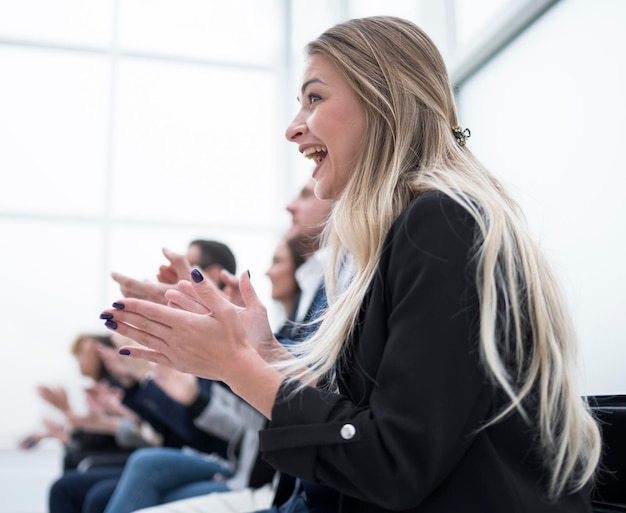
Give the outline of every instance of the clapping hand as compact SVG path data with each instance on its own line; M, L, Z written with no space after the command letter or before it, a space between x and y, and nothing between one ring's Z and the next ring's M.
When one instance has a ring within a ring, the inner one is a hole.
M164 248L163 253L170 263L169 265L161 265L156 279L161 283L170 284L175 284L179 281L188 277L191 271L191 266L185 255L176 253Z
M165 292L175 286L173 285L162 283L139 280L114 272L110 276L119 284L121 292L125 297L129 297L141 299L154 302L160 304L166 304Z
M246 306L242 307L232 304L216 286L203 278L199 271L194 270L192 274L201 280L197 283L183 280L178 284L178 288L168 291L166 295L169 307L131 298L121 301L125 308L108 310L104 313L113 317L107 321L107 326L119 333L136 341L140 346L126 346L121 349L129 355L172 367L180 371L207 378L225 381L230 373L236 372L237 361L250 355L251 350L267 360L272 351L281 347L275 338L268 321L266 309L259 300L245 272L240 279L240 286Z
M38 395L45 401L66 415L71 410L67 393L65 389L61 387L54 387L42 385L37 387Z
M200 387L196 376L178 371L170 367L163 365L156 365L153 372L153 382L157 385L174 400L188 406L197 398L200 392Z

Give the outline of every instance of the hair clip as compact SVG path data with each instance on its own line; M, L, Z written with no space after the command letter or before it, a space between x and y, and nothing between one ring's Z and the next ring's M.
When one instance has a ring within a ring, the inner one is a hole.
M471 137L471 133L468 128L462 129L459 125L452 128L455 139L456 137L457 143L461 146L465 146L467 141L466 140Z

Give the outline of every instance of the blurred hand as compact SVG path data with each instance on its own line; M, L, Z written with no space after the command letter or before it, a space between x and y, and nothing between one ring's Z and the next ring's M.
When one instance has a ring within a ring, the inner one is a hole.
M175 287L175 285L164 283L157 283L146 281L142 281L114 272L110 275L120 286L121 293L126 297L130 297L154 302L160 304L166 304L164 293L168 290Z
M123 404L123 400L124 392L119 388L111 386L107 383L103 382L99 382L92 386L85 389L88 405L91 410L104 412L109 414L126 416L132 413L133 416L137 415Z
M134 422L138 424L141 420L137 414L122 404L122 391L104 382L99 382L85 389L88 408L88 413L81 415L73 413L70 417L70 422L74 428L92 432L111 434L115 434L119 425L120 418L124 417L128 417Z
M66 425L64 424L48 418L44 418L43 421L45 428L44 434L46 438L54 438L58 440L65 445L69 444L69 433Z
M160 266L157 279L160 283L169 284L174 284L183 279L188 279L192 268L185 255L175 253L165 248L162 250L165 257L169 260L170 264Z
M71 410L66 390L62 387L52 387L41 385L37 387L38 395L45 401L65 414L66 414Z
M90 410L86 414L80 415L73 413L70 417L70 421L74 429L78 429L94 433L109 434L115 434L119 425L120 417L119 415L113 415L100 411Z
M38 445L40 441L46 438L52 438L57 439L65 445L69 443L69 437L64 424L58 422L51 419L44 419L43 421L45 429L41 432L32 433L22 439L18 443L19 448L23 450L28 450Z
M246 306L245 305L243 297L239 288L239 278L238 278L223 268L220 273L220 278L224 285L223 292L229 301L235 305L242 307Z
M199 394L200 389L197 377L191 374L181 372L164 365L156 365L153 374L153 381L166 393L173 399L187 406L193 403Z
M111 338L115 347L111 348L100 344L98 346L98 352L102 359L105 367L109 373L117 379L121 385L127 388L131 387L140 381L148 372L152 370L152 364L146 361L125 358L118 353L119 348L128 345L136 345L134 341L117 333L113 333Z

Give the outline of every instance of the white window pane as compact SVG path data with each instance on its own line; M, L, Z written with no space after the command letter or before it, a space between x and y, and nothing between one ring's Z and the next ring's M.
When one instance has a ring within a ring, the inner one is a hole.
M115 216L228 226L239 224L257 226L270 223L276 189L276 148L282 133L275 125L275 82L270 74L126 59L119 68L117 100L114 182L113 187L113 212Z
M0 188L0 210L5 211L40 213L90 215L102 212L108 130L109 66L106 59L88 54L10 47L0 47L0 68L2 72L0 83L0 142L0 166L6 179Z
M313 8L311 2L297 1L291 1L291 7L292 17L291 21L292 25L292 37L291 46L293 54L296 56L296 66L302 60L304 47L307 43L316 38L323 32L340 21L342 21L341 3L334 0L319 0Z
M20 0L16 1L2 0L0 4L0 37L52 42L58 44L75 44L93 46L107 46L111 44L114 0Z
M276 0L230 0L226 2L214 0L126 0L120 3L120 45L122 49L175 55L268 65L274 62L278 48L283 18L279 14Z
M488 28L490 23L495 19L506 9L512 6L527 3L527 0L455 0L454 4L455 14L456 34L457 44L461 46L472 43L476 38L480 38L483 31Z
M626 305L623 292L626 287L626 241L626 203L623 197L626 180L622 149L623 121L626 117L626 65L621 53L623 28L626 24L626 3L619 0L606 0L590 3L583 0L567 0L559 3L508 48L463 87L460 93L461 123L473 130L468 145L508 186L525 210L531 227L540 239L565 286L582 346L582 357L588 393L625 393L626 388L624 331L621 322Z
M11 358L1 361L0 386L3 390L16 392L2 395L4 407L21 414L4 416L0 436L20 438L40 426L44 402L35 394L35 387L41 383L68 386L72 403L80 405L82 384L75 359L70 354L70 344L80 331L106 332L98 318L102 305L103 297L100 292L102 286L103 246L101 232L92 225L82 224L77 225L40 221L9 221L0 219L0 239L2 243L2 282L3 292L0 296L0 321L2 325L2 345L4 352L11 352Z
M349 0L350 10L350 17L362 17L383 15L396 16L408 19L414 21L418 21L419 11L419 0Z

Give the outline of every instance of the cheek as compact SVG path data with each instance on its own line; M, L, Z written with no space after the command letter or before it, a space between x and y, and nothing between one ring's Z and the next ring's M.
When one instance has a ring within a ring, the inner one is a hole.
M286 267L282 267L277 274L277 279L282 283L289 279L289 277L290 273L288 268Z

